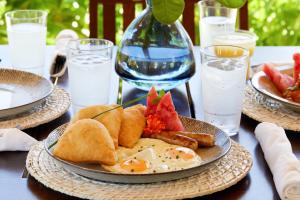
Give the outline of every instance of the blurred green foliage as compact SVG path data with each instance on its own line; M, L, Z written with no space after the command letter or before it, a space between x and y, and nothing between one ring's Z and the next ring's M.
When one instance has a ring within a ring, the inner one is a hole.
M56 36L60 30L65 29L72 29L78 33L80 37L88 37L89 33L89 29L88 24L89 20L88 11L88 0L42 0L0 0L0 43L7 43L5 20L4 13L8 11L20 9L39 9L48 11L47 26L48 31L47 38L47 43L53 44Z
M298 0L249 0L250 30L256 33L259 36L258 45L275 45L273 46L282 45L300 45L300 1Z
M250 30L256 33L258 37L257 45L263 46L278 45L300 45L300 30L300 7L299 0L249 0L249 18ZM89 21L88 8L89 0L35 0L0 0L0 44L5 44L7 41L4 13L11 10L24 9L40 9L48 11L48 21L47 25L48 31L47 40L48 44L53 44L56 36L61 29L73 29L82 37L89 37ZM116 10L116 38L117 42L121 40L123 32L122 18L123 10L121 5L117 5ZM99 38L103 37L102 22L102 6L99 4L98 20L99 24L98 28ZM199 33L198 26L199 16L198 7L195 8L196 38L196 44L199 44ZM141 6L137 6L137 13L142 10Z

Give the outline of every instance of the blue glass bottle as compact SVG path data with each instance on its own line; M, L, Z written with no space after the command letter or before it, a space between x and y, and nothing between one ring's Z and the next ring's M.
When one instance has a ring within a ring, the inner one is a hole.
M118 75L124 80L136 87L145 90L149 90L151 86L155 86L158 90L162 89L167 90L174 88L190 79L195 74L195 64L193 52L193 45L186 31L178 20L172 24L162 24L155 19L152 13L152 7L151 0L147 0L147 7L142 12L128 27L124 34L118 49L115 69Z

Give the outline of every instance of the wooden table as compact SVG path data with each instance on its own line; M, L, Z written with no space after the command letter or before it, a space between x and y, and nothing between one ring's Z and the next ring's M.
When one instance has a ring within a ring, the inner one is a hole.
M258 122L251 119L246 116L242 116L240 133L232 138L241 144L250 152L253 157L253 166L250 172L245 178L235 185L223 191L198 199L280 199L275 188L270 171L264 159L262 150L254 136L253 132ZM27 178L22 178L22 174L24 169L27 152L0 152L0 199L49 199L53 200L58 199L76 199L47 188L30 176ZM257 47L254 56L252 60L252 64L257 64L266 61L276 61L287 62L291 60L292 56L299 48L295 47ZM44 139L54 128L70 120L72 113L70 110L59 118L49 123L33 128L24 131L39 140ZM202 119L200 97L200 83L199 69L195 75L190 81L191 92L195 109L195 114L198 119ZM180 114L190 116L190 113L184 85L173 91L174 100L176 107ZM294 153L300 159L300 133L288 131L287 135L292 145ZM124 83L123 92L124 101L132 99L142 92L132 88ZM9 66L8 50L7 46L0 46L0 59L2 59L0 66ZM67 75L59 81L59 85L68 91L68 78ZM198 46L195 49L195 55L198 69L200 67L199 60L200 55ZM54 47L48 47L47 50L48 55L47 60L48 65ZM113 82L117 81L117 77L114 77ZM46 70L44 75L48 76ZM113 101L117 98L110 98Z

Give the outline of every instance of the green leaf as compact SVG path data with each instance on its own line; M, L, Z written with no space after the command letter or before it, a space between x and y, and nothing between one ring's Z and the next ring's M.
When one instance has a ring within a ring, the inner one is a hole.
M158 97L156 97L156 98L152 100L152 103L157 105L160 101L163 96L165 95L165 91L164 90L160 90L159 95L158 93Z
M159 95L160 99L161 98L165 95L165 91L164 90L160 90Z
M239 8L243 6L247 1L248 0L217 0L218 2L227 7L232 8Z
M163 24L171 24L175 22L182 14L184 9L185 4L184 0L152 0L152 10L153 14L157 21L158 21Z

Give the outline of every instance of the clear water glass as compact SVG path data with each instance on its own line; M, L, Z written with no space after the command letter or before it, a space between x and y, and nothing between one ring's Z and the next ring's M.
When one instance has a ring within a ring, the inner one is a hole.
M256 44L257 37L255 33L249 31L243 30L236 30L236 31L228 33L221 34L216 36L213 40L213 45L232 45L241 47L245 48L249 50L250 57L253 55ZM247 75L246 80L250 79L252 73L251 71L250 62L247 69ZM231 54L230 47L228 50L228 54L230 55Z
M78 40L72 40L68 43L67 50L67 63L68 67L69 83L72 101L73 111L76 112L80 109L88 106L100 104L108 104L109 100L111 80L111 73L113 69L112 57L113 49L113 43L110 41L102 39L80 39Z
M249 50L240 47L223 45L216 45L207 47L201 49L201 82L202 102L202 106L204 114L204 121L212 124L220 128L230 136L237 134L239 130L244 92L246 81L246 75L249 59ZM226 53L229 47L233 53L229 56Z
M236 24L237 13L237 9L228 8L221 5L221 4L214 0L203 0L198 3L200 11L200 44L202 48L205 47L213 45L213 39L216 35L228 32L234 32Z
M12 11L5 14L7 29L8 40L10 52L10 57L13 68L22 70L27 71L41 75L43 74L45 63L46 36L47 32L47 28L46 24L47 20L47 12L40 10L15 10L17 11Z

